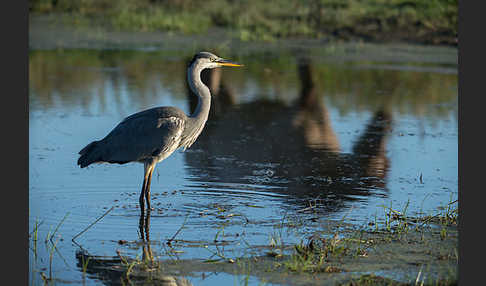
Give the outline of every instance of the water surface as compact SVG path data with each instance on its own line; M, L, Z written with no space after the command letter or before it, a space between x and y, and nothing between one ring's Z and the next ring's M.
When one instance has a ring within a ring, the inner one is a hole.
M229 258L247 255L248 245L267 245L282 223L293 222L300 225L278 234L286 244L298 243L305 236L320 229L330 221L345 219L346 223L360 225L382 215L384 205L399 209L407 205L409 214L431 214L446 203L457 199L458 186L457 53L455 49L427 47L367 45L329 46L307 48L303 47L257 51L214 52L219 55L245 64L245 68L226 68L205 72L204 77L213 94L211 114L203 133L189 150L176 152L156 167L152 182L152 204L155 208L150 217L150 238L161 259L170 257L163 243L177 234L177 238L186 242L177 254L178 259L212 259L217 247L222 247ZM123 118L141 110L157 106L175 105L189 114L197 102L185 83L185 68L193 53L192 49L167 50L151 49L104 49L30 50L29 55L29 230L38 222L41 240L52 233L57 244L49 267L50 244L39 241L30 260L33 284L42 284L39 273L52 271L57 282L98 284L99 275L83 276L76 253L81 248L95 255L116 256L116 250L134 257L141 254L138 197L142 183L143 165L136 163L117 165L102 164L80 169L76 164L78 151L91 141L101 139ZM194 285L222 285L236 278L206 279L202 276L186 277ZM108 215L76 239L78 246L70 240L113 206ZM227 248L214 242L219 239L228 242ZM119 244L121 240L135 243Z

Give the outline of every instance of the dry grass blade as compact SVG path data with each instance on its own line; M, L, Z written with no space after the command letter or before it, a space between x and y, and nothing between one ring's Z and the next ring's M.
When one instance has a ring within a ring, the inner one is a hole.
M85 232L95 224L103 218L110 212L114 209L114 206L111 207L111 208L100 217L97 219L82 231L76 235L72 238L72 241L75 242L75 239Z

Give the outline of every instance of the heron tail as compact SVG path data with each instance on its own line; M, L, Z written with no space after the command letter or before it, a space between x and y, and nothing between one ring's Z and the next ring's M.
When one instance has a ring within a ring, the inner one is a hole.
M79 164L81 168L83 168L95 162L101 161L100 160L99 152L97 150L98 145L99 141L93 141L81 150L79 153L81 155L77 162L78 166Z

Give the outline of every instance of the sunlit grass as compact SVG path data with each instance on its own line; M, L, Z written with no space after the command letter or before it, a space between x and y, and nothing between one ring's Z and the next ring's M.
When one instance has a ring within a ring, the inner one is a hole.
M187 0L167 1L132 0L108 1L36 0L30 2L30 11L42 13L58 12L71 14L73 22L81 23L81 18L97 17L102 16L111 25L117 28L144 31L162 30L189 33L203 33L213 26L227 28L242 40L258 40L271 41L278 38L299 37L333 37L346 39L356 37L372 39L402 38L435 43L444 43L455 44L457 35L457 0L413 0L409 1L401 0L386 1L382 0L349 0L345 1L325 0L288 0L266 1L260 0L240 1L218 0L196 1Z
M39 233L40 226L42 225L43 221L39 222L38 218L34 222L33 228L29 235L29 243L31 246L30 248L33 254L33 258L31 260L32 265L30 269L31 285L35 285L36 278L37 272L45 285L50 285L56 279L53 275L53 268L54 254L60 252L57 248L58 243L63 239L59 236L61 235L56 235L59 229L64 222L67 217L68 217L69 213L67 213L56 226L54 230L49 229L46 234L44 240L44 244L46 248L48 257L47 261L44 261L45 257L38 253L38 241L40 240ZM39 265L40 264L47 263L47 266ZM44 273L48 270L48 274Z

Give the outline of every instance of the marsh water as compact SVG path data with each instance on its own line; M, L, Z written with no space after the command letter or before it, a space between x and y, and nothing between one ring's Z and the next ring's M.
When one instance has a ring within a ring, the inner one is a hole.
M344 221L348 224L362 225L383 216L383 206L401 209L407 206L407 212L412 215L432 213L458 197L458 97L457 52L456 48L401 45L344 44L319 43L308 46L294 43L287 46L272 45L268 48L239 49L214 46L188 46L171 49L165 46L72 48L56 49L31 46L29 53L29 229L39 238L35 246L30 244L30 284L42 284L41 272L52 277L54 284L116 284L120 282L106 274L83 271L80 252L103 257L116 257L118 252L135 259L144 253L138 198L142 183L143 165L137 163L93 165L81 170L76 164L79 150L92 141L101 139L126 116L141 110L157 106L176 106L189 114L195 106L197 98L188 90L185 73L187 64L195 51L211 47L216 54L243 63L246 67L215 69L204 73L203 78L213 92L212 107L206 127L194 145L184 152L180 150L156 166L152 182L152 211L150 217L150 242L157 258L193 261L211 260L223 256L231 258L252 256L259 246L268 246L276 236L286 245L292 245L331 222ZM223 285L239 283L241 274L214 270L181 271L180 277L195 285ZM102 218L77 237L74 244L72 239L105 213ZM259 278L249 275L250 284L262 283ZM282 231L283 223L295 225ZM169 247L166 242L171 239L175 242Z

